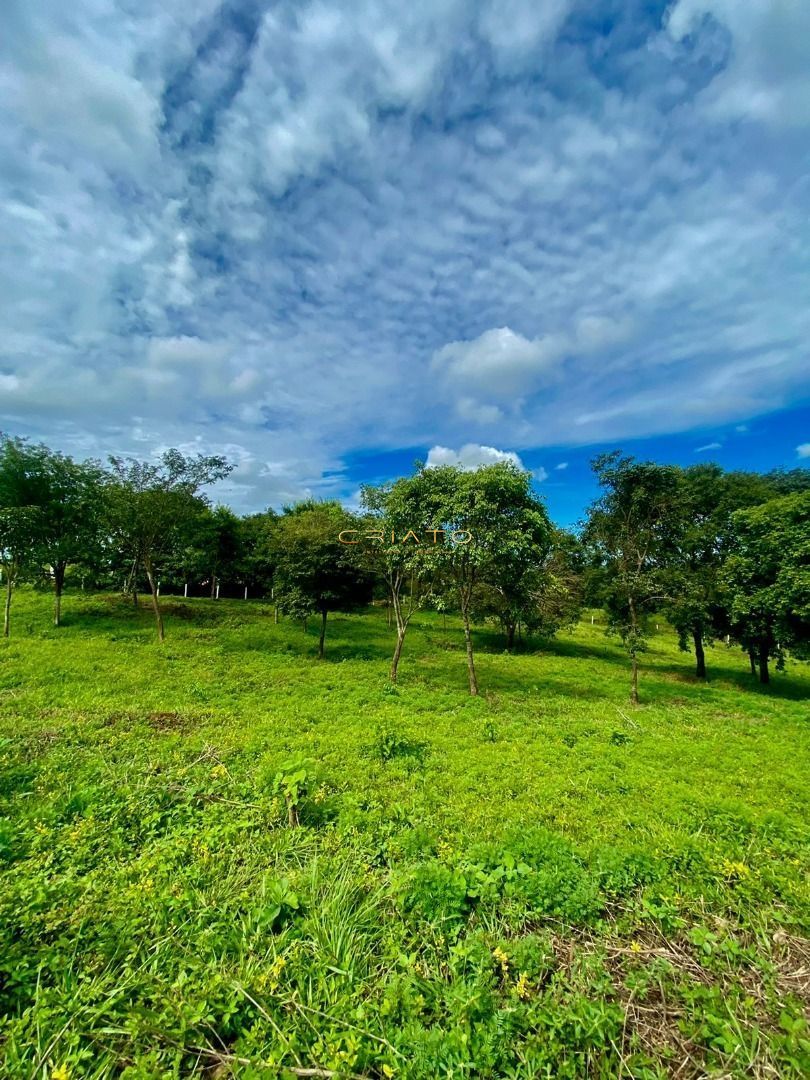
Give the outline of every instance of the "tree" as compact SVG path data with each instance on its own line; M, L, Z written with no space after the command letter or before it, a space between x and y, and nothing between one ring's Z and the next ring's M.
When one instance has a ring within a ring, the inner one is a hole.
M184 524L199 514L207 502L199 493L200 488L227 476L233 468L223 457L199 455L187 458L175 448L165 452L156 464L111 457L112 481L108 486L106 503L109 523L120 548L128 553L134 567L143 566L149 584L159 640L163 642L165 635L157 588L156 569L161 560L168 558Z
M600 455L591 464L604 493L590 506L583 537L593 562L598 567L600 592L609 616L608 630L619 633L631 660L631 702L638 705L638 656L646 650L646 617L651 606L667 599L662 590L662 569L669 544L671 548L672 508L678 489L677 469L650 462L638 462L617 452Z
M70 564L92 561L99 547L101 536L101 508L106 477L98 462L77 463L67 456L43 448L42 469L43 497L39 533L35 547L35 556L43 571L54 580L54 602L53 623L58 627L61 621L61 603L66 571Z
M35 547L41 535L42 525L42 509L46 502L46 492L44 480L44 463L47 452L45 447L32 445L22 439L0 436L0 563L5 577L4 636L10 635L10 614L13 590L24 567L33 564Z
M357 527L358 521L337 502L318 502L309 501L286 509L276 523L272 536L273 557L275 565L275 595L281 610L291 615L303 618L317 612L321 617L318 657L323 659L327 616L330 611L349 612L368 605L371 598L373 578L353 552L353 548L340 542L339 535L345 530Z
M274 563L272 536L278 516L271 508L263 512L248 515L240 519L240 557L238 571L240 578L251 590L252 595L270 596L273 585Z
M758 660L760 682L766 684L770 681L769 660L773 658L781 671L787 649L805 652L810 641L810 491L806 490L777 498L746 510L737 511L732 518L734 545L722 570L721 581L728 595L732 635L744 648L755 651Z
M422 527L443 533L442 544L421 544L421 565L443 578L457 594L464 630L470 694L477 695L478 691L471 632L471 621L476 587L482 582L516 592L530 567L541 562L550 545L551 527L545 506L531 490L531 475L508 461L468 471L452 466L422 469L421 475Z
M725 472L715 464L699 464L677 472L678 483L677 494L671 505L671 527L662 578L666 583L667 598L664 605L667 616L678 634L680 647L687 651L690 639L694 647L697 678L706 678L705 644L710 644L717 634L728 634L728 620L718 578L731 545L731 521L734 511L758 504L770 497L771 491L768 480L760 475L740 472Z
M420 559L420 547L409 534L423 526L425 511L424 473L418 472L412 477L402 478L391 484L374 487L369 485L362 487L362 503L369 513L366 532L379 535L365 537L371 542L362 546L362 554L366 557L369 567L381 577L385 585L394 615L397 637L389 673L390 681L396 684L399 664L408 627L421 595L421 583L425 573L424 560ZM411 586L406 595L403 591L409 581Z
M184 576L189 573L209 581L211 598L215 599L217 595L217 585L223 577L236 578L240 573L243 550L243 533L240 519L226 506L210 507L204 504L197 516L188 520L188 541L181 556Z

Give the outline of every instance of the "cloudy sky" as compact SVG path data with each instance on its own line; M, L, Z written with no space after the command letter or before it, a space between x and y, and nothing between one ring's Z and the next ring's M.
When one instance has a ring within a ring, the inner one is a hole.
M587 460L598 449L619 444L631 452L752 467L790 466L810 456L810 8L806 0L274 0L3 0L0 39L0 427L86 457L128 452L144 458L170 445L228 454L239 466L221 495L242 511L311 494L351 499L361 481L408 471L415 458L473 464L509 453L532 469L556 516L571 518L587 493Z

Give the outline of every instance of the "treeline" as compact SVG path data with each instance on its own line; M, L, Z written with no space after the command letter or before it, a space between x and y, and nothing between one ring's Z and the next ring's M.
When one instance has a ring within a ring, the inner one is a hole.
M63 588L68 579L95 589L120 590L137 604L139 589L149 591L159 640L165 637L160 592L202 588L215 599L222 583L273 602L277 613L320 620L319 656L323 656L328 613L362 609L374 600L386 601L396 634L389 678L395 682L411 619L418 608L458 612L463 628L470 693L479 692L471 626L487 621L500 625L507 650L524 634L547 638L576 622L584 605L601 606L627 650L631 672L631 701L638 702L639 661L646 648L649 617L660 612L675 628L682 648L694 650L697 677L706 678L705 646L719 637L747 651L753 674L768 683L771 661L782 667L787 653L804 660L810 645L810 470L768 473L727 472L712 464L680 468L607 453L592 463L601 491L576 533L554 526L528 475L508 462L466 472L453 466L417 469L413 476L362 490L362 511L353 514L336 502L310 502L242 517L209 501L203 490L233 470L225 458L167 451L156 463L117 458L82 462L19 438L0 436L0 558L5 588L4 635L10 634L13 589L22 580L48 584L54 592L54 625L60 625Z

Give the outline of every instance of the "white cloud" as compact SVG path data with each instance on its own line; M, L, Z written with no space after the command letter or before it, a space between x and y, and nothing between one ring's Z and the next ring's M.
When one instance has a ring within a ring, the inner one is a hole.
M473 340L452 342L435 351L432 360L432 369L442 378L453 384L502 401L534 391L562 377L564 358L585 355L611 347L626 340L633 333L633 323L629 318L615 319L608 316L589 314L579 316L572 332L561 331L528 339L506 326L485 331Z
M506 327L486 331L473 341L457 341L445 345L434 354L433 367L435 371L448 377L456 383L503 398L525 391L537 383L552 370L553 366L563 355L565 344L562 339L542 338L530 340Z
M426 462L426 467L436 467L446 465L457 466L465 470L473 470L485 465L489 465L504 462L510 462L522 470L524 467L518 455L510 451L502 451L495 448L476 444L468 443L461 447L458 451L443 446L434 446L429 450Z
M555 470L561 471L567 469L569 464L568 462L561 462L555 466Z
M542 465L532 470L532 475L538 482L542 482L548 479L549 473Z
M810 458L810 442L798 445L796 448L796 451L799 458L803 459L806 458Z
M694 452L697 453L716 450L721 448L722 444L719 442L716 441L697 447Z

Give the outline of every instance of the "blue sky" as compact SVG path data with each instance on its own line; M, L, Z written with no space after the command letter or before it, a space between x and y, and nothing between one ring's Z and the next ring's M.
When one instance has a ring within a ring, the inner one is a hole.
M543 0L297 0L174 0L5 1L0 42L0 92L7 118L0 128L0 429L41 439L79 456L152 455L169 446L228 454L238 468L216 495L244 511L312 495L355 500L360 483L407 472L415 458L475 465L509 455L530 468L556 519L572 523L593 493L586 463L604 447L682 463L711 458L731 468L793 467L810 457L810 6L803 0Z

